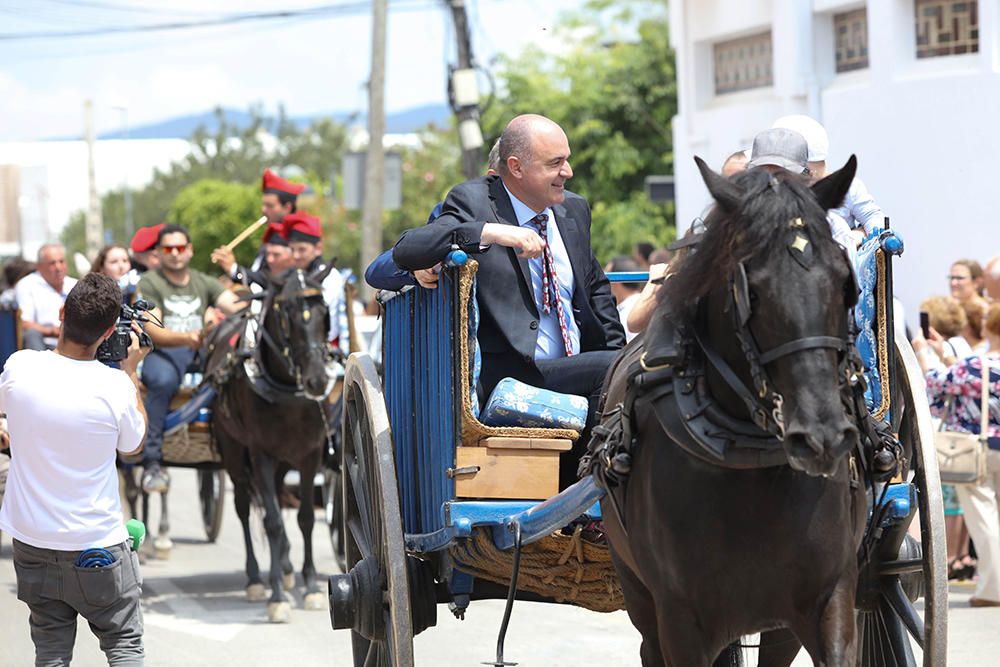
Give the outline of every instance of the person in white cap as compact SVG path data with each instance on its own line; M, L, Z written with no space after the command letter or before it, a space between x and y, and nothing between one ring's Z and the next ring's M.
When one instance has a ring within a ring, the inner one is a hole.
M831 210L829 214L838 216L845 221L850 228L863 230L865 236L869 236L877 228L885 228L885 216L861 180L856 176L840 208ZM805 137L808 147L808 167L811 178L815 181L826 176L826 161L829 150L829 139L825 128L814 119L806 115L788 115L780 118L773 124L772 128L781 128L793 130Z

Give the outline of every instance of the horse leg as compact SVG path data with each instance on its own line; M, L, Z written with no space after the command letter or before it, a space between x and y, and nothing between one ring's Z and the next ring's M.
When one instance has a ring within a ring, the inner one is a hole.
M236 511L242 526L246 555L245 570L248 581L246 588L247 600L251 602L263 601L266 597L266 590L261 579L259 565L254 552L249 521L250 513L250 488L248 480L234 478L234 502Z
M268 604L268 617L270 622L286 622L290 620L290 605L285 598L281 564L285 535L277 494L275 479L275 460L265 452L254 453L252 464L256 480L260 486L262 500L265 510L264 522L270 549L270 572L269 579L272 591Z
M789 667L795 659L802 647L801 643L791 630L784 628L770 631L762 632L760 638L759 661L759 667Z
M619 560L612 549L612 557L620 582L629 618L642 637L642 642L640 648L640 656L642 667L666 667L658 640L656 608L655 603L649 591L631 570Z
M128 509L130 518L139 518L138 507L139 488L135 478L135 468L132 466L126 466L119 469L124 483L124 496Z
M290 590L295 587L294 567L290 558L290 541L285 533L283 532L284 537L281 549L281 565L283 576L284 587ZM282 505L281 497L285 492L284 479L287 473L291 468L288 464L278 462L275 476L276 496L278 500L279 510ZM303 482L300 477L300 489Z
M165 560L169 558L173 545L173 543L169 535L170 526L169 523L168 498L168 491L163 491L160 493L161 515L157 535L154 541L154 548L157 559Z
M302 574L305 587L304 608L308 610L321 610L326 608L326 596L321 590L316 580L316 571L313 559L312 536L315 521L314 494L314 482L318 459L318 455L300 468L300 479L299 492L300 504L297 517L299 527L303 537L304 549L304 560Z
M716 657L716 651L709 651L709 643L693 613L693 609L687 609L668 600L663 600L659 608L662 613L658 614L657 620L658 636L662 654L663 664L673 667L712 667Z
M854 599L857 576L855 571L849 576L842 577L827 601L816 612L793 629L816 664L826 667L852 667L856 664L857 642Z

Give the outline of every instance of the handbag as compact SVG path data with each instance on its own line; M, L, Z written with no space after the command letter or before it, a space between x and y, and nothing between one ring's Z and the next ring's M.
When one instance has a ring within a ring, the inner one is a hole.
M986 357L982 354L981 359L982 390L981 397L981 426L979 435L970 433L944 430L943 426L946 420L942 418L942 428L935 435L935 444L941 481L945 483L979 485L985 480L987 472L989 402L989 368ZM945 412L946 417L954 405L953 397Z

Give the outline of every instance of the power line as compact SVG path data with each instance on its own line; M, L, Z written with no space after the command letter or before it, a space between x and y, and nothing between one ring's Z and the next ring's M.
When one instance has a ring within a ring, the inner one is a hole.
M335 5L326 5L296 10L283 10L237 14L191 21L178 21L163 23L129 26L108 26L103 28L71 31L51 31L28 33L0 33L0 41L21 41L39 39L59 39L100 36L106 36L110 34L129 34L171 31L229 25L251 22L297 18L324 18L336 15L344 15L368 12L371 8L371 1L347 2ZM433 7L428 0L416 0L412 3L405 0L396 0L391 9L398 11L422 10Z

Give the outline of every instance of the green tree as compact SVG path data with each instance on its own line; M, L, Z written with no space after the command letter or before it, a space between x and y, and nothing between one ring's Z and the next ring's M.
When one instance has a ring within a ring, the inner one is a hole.
M186 187L203 179L211 179L257 185L264 168L273 165L296 165L303 170L303 180L318 184L328 184L334 165L339 165L347 143L347 132L344 126L328 118L318 118L302 131L288 119L283 108L279 108L277 117L268 117L260 107L251 107L250 122L242 128L228 121L221 107L215 110L217 126L214 132L199 126L190 139L191 153L163 170L157 170L148 186L132 191L134 228L157 224L166 220L174 201ZM123 191L117 189L102 196L102 210L105 230L114 242L125 243L129 240L125 232ZM84 215L79 212L73 215L61 235L61 240L70 252L84 250ZM242 226L259 217L259 200Z
M499 92L494 104L483 115L484 134L495 141L511 117L521 113L542 113L563 126L570 140L574 177L569 187L589 200L593 210L593 242L598 258L605 262L616 254L629 254L633 243L644 240L663 245L675 237L673 206L650 203L642 192L646 175L673 173L671 120L677 111L674 54L668 43L666 3L662 0L590 0L581 12L563 16L554 34L562 39L562 48L553 52L532 46L516 57L503 59L497 77Z
M170 222L185 226L189 231L195 251L191 266L210 274L219 274L219 269L209 261L211 250L229 242L257 217L259 210L259 189L249 185L212 179L204 179L184 188L175 198L167 217ZM236 248L237 261L248 266L257 251L260 234L255 240L249 239Z

